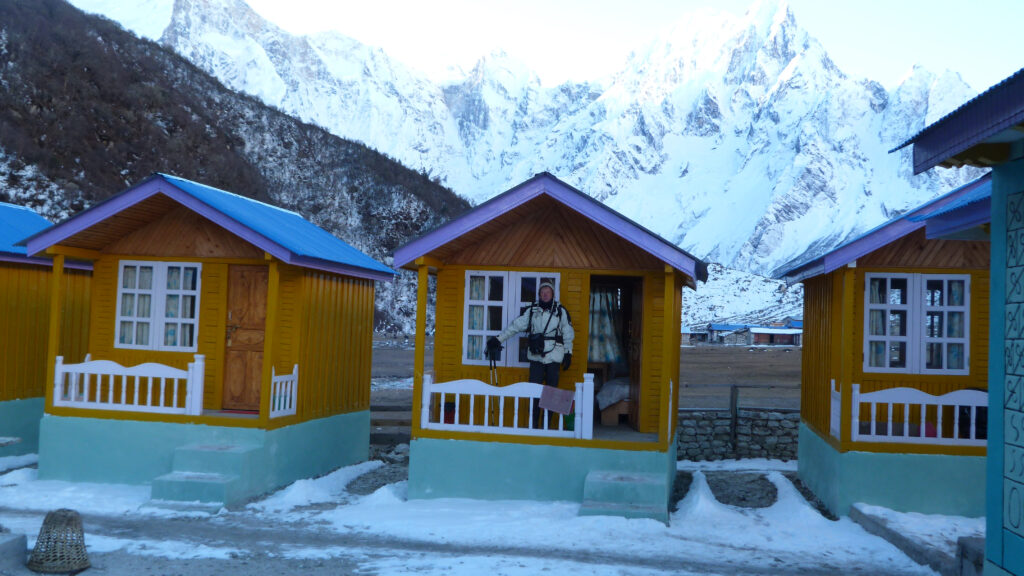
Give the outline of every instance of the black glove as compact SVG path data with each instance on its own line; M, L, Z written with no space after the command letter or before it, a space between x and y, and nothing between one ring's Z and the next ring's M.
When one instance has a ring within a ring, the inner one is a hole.
M487 341L487 351L486 351L488 359L497 360L499 359L500 353L503 348L502 344L496 337L492 336Z
M569 369L571 365L572 357L572 353L565 353L561 365L562 370L565 371Z

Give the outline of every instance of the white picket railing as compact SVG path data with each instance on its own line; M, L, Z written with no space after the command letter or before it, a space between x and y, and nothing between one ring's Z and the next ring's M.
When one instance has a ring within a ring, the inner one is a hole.
M916 389L906 388L895 388L860 394L860 384L852 384L852 440L859 441L968 446L986 446L986 432L988 397L987 392L978 390L959 390L940 396L935 396ZM860 418L862 405L868 405L870 419L862 422ZM952 425L944 430L944 417L947 425L952 417Z
M194 362L189 363L187 371L156 363L147 363L131 367L126 367L109 360L86 361L78 364L63 364L63 356L57 356L55 364L53 406L170 414L201 415L203 406L204 370L204 356L196 353Z
M836 380L832 378L830 388L831 403L830 406L830 433L835 439L840 439L841 417L841 394L836 384Z
M294 364L292 374L277 375L272 367L272 383L270 412L269 417L274 418L296 414L298 379L298 365Z
M420 425L423 429L546 437L593 439L594 383L593 374L584 374L584 381L575 385L573 427L568 430L563 415L534 407L534 401L541 397L544 385L524 382L503 386L493 386L478 380L466 379L434 384L430 375L424 375ZM538 428L530 427L534 420L535 411L539 413ZM552 419L556 421L555 425L550 424Z

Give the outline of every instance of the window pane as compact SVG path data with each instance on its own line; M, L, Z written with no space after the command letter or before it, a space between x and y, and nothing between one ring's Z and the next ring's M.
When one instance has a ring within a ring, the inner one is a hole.
M525 302L534 302L537 298L536 290L537 286L537 280L533 277L523 277L521 280L520 301Z
M164 346L178 346L178 325L173 323L169 323L165 324L164 333Z
M148 346L150 342L149 334L150 332L150 326L148 322L138 322L136 325L136 344L144 346Z
M947 363L946 368L952 370L960 370L964 369L965 360L964 345L957 343L951 343L947 345Z
M925 299L926 306L942 306L944 301L943 296L943 288L944 282L941 280L927 280L926 284Z
M964 312L947 312L947 337L954 338L960 338L964 337Z
M167 289L175 290L179 290L181 286L181 267L168 267L167 272L166 285Z
M470 289L469 300L483 300L485 292L485 277L479 276L470 276Z
M126 317L130 317L134 316L135 302L135 295L130 293L122 294L120 311L120 315Z
M181 299L181 318L195 318L195 296L189 295L183 295Z
M153 285L153 266L143 266L139 268L138 281L138 288L141 290L151 290Z
M125 288L132 289L136 288L136 266L124 266L123 270L122 287Z
M890 342L888 346L889 356L889 368L906 368L906 342Z
M943 344L939 343L928 343L926 346L926 369L938 370L943 368Z
M894 278L890 280L889 304L907 304L907 286L908 280L905 278Z
M179 295L166 295L165 312L165 318L179 318Z
M188 290L197 290L197 269L193 267L185 267L184 270L183 289Z
M502 323L503 321L503 308L500 306L488 306L488 315L487 330L497 330L499 331L503 329Z
M133 344L133 323L129 321L122 321L120 324L119 343L124 344Z
M137 298L137 307L136 316L142 318L151 318L151 295L147 294L139 294Z
M504 300L504 278L499 276L488 277L489 281L488 300L493 301L500 301Z
M483 360L483 336L479 335L469 335L467 339L467 358L473 360Z
M889 316L889 334L891 335L906 336L907 332L906 311L890 311Z
M181 324L181 346L187 347L191 347L195 346L195 326L190 324Z
M965 303L965 284L963 280L950 280L948 283L948 287L949 305L954 306L963 306Z
M925 327L925 336L929 338L942 338L944 333L943 327L944 313L940 312L928 312L926 316Z
M885 278L870 278L869 295L870 303L878 304L885 303L885 296L887 291Z
M870 310L869 315L869 335L885 335L885 310Z
M470 305L468 311L468 329L473 330L482 330L485 328L484 319L484 306L478 305Z
M869 344L869 366L876 367L885 367L885 348L886 346L884 341L871 341Z

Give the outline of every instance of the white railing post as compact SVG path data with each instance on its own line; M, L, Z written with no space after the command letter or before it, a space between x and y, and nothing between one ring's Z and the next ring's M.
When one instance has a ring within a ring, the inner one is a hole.
M63 357L58 355L55 359L54 383L54 388L53 401L54 405L58 405L59 401L63 399L62 380L63 382Z
M582 404L581 402L582 410L578 408L581 412L583 434L582 439L593 439L594 407L594 374L590 373L585 373L583 379Z
M860 401L859 384L852 384L851 421L851 441L857 441L859 436L859 429Z
M841 419L841 394L836 384L836 380L831 378L830 391L831 400L830 405L830 434L837 439L840 439Z
M186 383L186 414L191 415L201 415L203 406L205 364L205 356L201 354L194 354L194 362L188 364L188 377Z
M432 384L432 377L428 374L424 374L422 378L423 386L423 395L421 403L420 426L422 428L427 428L429 424L430 407L432 396L431 390ZM440 409L442 415L440 421L443 422L443 399Z

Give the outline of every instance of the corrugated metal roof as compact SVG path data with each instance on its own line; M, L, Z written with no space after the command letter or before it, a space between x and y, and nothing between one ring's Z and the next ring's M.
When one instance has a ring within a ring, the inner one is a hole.
M252 199L175 176L159 173L159 176L186 193L297 255L380 272L387 274L396 274L393 270L315 225L296 213Z
M972 204L986 200L991 198L992 188L991 178L987 178L983 177L979 186L969 190L962 196L950 204L929 210L920 211L907 217L910 221L924 221L941 215L948 214Z
M12 204L0 202L0 252L11 253L21 255L26 255L26 247L14 245L25 238L50 226L50 222L29 208Z
M734 331L748 328L754 325L746 324L731 324L717 323L709 324L709 329L715 331Z

